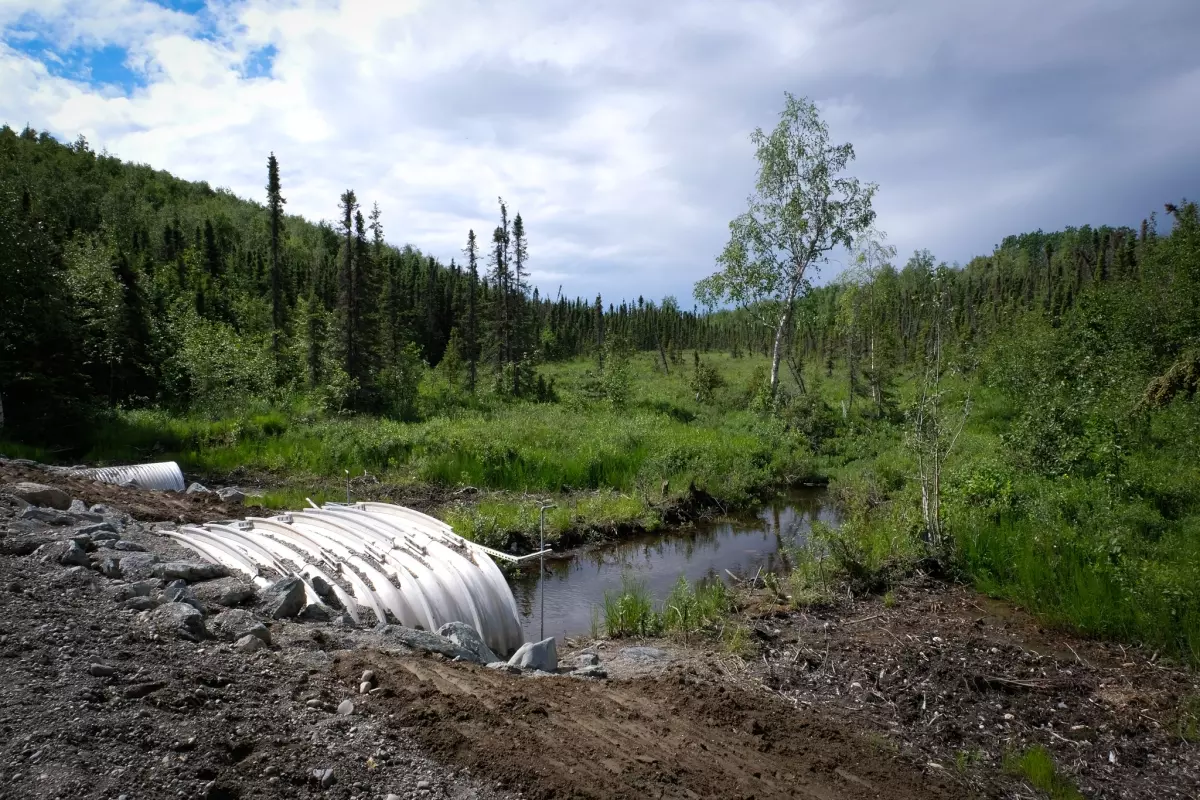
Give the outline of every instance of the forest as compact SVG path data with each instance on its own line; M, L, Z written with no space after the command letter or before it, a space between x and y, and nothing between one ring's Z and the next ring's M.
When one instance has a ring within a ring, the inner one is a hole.
M923 249L902 262L873 224L870 186L844 182L846 217L825 231L829 246L847 246L854 266L819 287L802 270L782 283L762 271L772 250L770 209L755 207L732 224L730 244L691 301L546 297L528 284L537 249L518 210L498 198L494 231L464 231L462 257L447 264L384 239L384 211L349 190L329 202L333 224L288 215L278 162L266 155L262 203L94 151L82 137L67 145L44 133L5 127L0 138L0 453L63 463L177 459L191 473L265 475L280 506L321 489L336 498L345 469L392 487L472 488L477 499L436 509L467 535L515 548L537 527L535 495L560 498L548 521L554 538L651 529L685 518L701 500L724 511L747 506L800 481L828 481L846 516L840 530L824 532L824 552L866 592L921 564L1025 605L1048 621L1095 635L1142 642L1190 661L1200 661L1200 426L1200 215L1194 202L1174 201L1136 225L1015 234L964 265L947 265ZM771 181L770 136L760 133L760 181ZM831 148L836 173L854 153Z

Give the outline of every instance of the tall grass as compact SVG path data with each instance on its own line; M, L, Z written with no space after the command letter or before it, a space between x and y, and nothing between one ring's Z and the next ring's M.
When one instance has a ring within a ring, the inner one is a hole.
M678 633L686 635L723 624L734 607L733 597L725 583L719 579L703 579L691 584L682 574L666 598L656 604L643 583L624 576L620 591L606 591L603 604L604 630L609 637L650 636L666 633Z
M1044 793L1052 800L1084 800L1084 797L1070 779L1059 772L1050 753L1043 746L1035 745L1018 754L1012 753L1004 758L1004 767L1009 773L1024 778L1036 789Z

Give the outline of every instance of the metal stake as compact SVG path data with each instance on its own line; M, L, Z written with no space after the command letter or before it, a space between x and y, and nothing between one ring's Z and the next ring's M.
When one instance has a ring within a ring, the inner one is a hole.
M556 507L554 504L545 504L540 507L540 527L539 550L539 584L540 606L539 641L544 639L544 604L545 600L544 589L544 557L545 547L544 542L545 512Z
M350 495L350 474L348 469L344 470L346 477L346 502L348 506L351 502Z

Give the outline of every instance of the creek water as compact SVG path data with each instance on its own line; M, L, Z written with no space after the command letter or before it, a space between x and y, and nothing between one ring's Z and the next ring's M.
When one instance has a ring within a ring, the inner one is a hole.
M622 540L584 551L570 557L546 560L544 579L539 582L537 570L513 576L511 582L526 640L537 640L540 632L541 592L545 592L544 635L557 637L585 635L592 631L593 617L602 625L604 593L620 591L625 576L643 583L657 602L665 598L682 574L690 582L712 577L727 579L727 571L741 577L752 577L758 569L773 570L781 566L780 550L803 543L815 519L834 526L840 521L823 488L795 490L760 510L757 514Z

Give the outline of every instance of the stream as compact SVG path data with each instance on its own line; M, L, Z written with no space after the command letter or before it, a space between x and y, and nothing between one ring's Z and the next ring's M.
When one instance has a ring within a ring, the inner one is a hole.
M620 591L624 575L644 583L656 602L663 600L682 574L691 582L716 576L727 579L726 571L742 577L751 577L758 569L773 570L780 565L779 550L803 543L815 519L835 526L840 520L824 489L814 488L793 491L755 514L622 540L587 550L569 558L546 560L544 581L539 583L537 570L512 577L511 582L526 641L540 639L541 591L545 592L544 637L587 636L593 628L593 617L602 626L604 593Z

